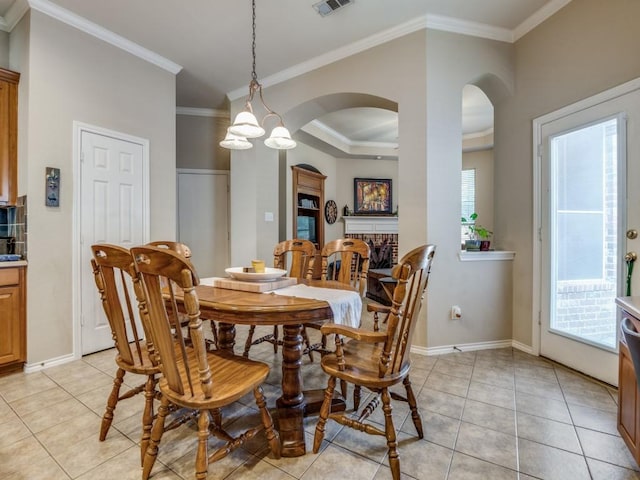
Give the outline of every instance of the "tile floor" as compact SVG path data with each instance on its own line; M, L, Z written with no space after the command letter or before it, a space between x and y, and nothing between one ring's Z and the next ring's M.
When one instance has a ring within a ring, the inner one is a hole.
M402 473L405 479L615 479L640 479L639 469L616 431L616 390L594 382L557 365L509 348L426 357L414 355L411 376L424 423L425 439L417 440L406 404L395 402L394 417L399 434ZM90 355L74 362L33 373L0 377L0 479L63 480L140 479L139 454L140 421L143 402L141 395L117 405L115 421L105 442L98 442L100 421L114 372L113 350ZM321 452L297 458L272 459L261 436L209 468L209 479L320 479L347 478L351 480L390 479L384 438L368 436L329 422ZM194 478L195 431L187 425L165 434L151 479L170 480ZM280 360L268 343L253 348L250 356L270 363L273 367L264 389L272 407L279 392ZM247 414L256 414L248 398L223 412L226 427L232 432L245 421ZM326 380L317 362L303 358L303 375L306 388L324 387ZM306 419L307 447L311 450L316 417ZM372 418L379 423L383 418L378 411ZM137 380L127 376L124 381L131 385ZM244 327L238 327L239 344Z

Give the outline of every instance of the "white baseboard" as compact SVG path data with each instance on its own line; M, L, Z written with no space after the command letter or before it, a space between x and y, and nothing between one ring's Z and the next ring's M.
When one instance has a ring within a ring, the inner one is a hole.
M499 341L483 342L433 347L411 346L411 353L428 356L447 354L457 352L475 351L480 350L504 348L515 348L526 353L532 354L532 348L514 340L503 340Z
M523 352L531 355L535 355L531 346L523 344L520 342L513 340L512 343L513 348L517 349Z
M72 354L65 355L40 362L31 364L25 364L24 369L24 373L30 373L38 371L55 366L64 364L78 359Z

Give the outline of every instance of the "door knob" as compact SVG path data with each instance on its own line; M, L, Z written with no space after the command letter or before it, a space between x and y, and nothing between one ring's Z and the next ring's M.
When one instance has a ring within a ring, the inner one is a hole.
M635 252L629 252L625 254L625 258L624 256L626 262L635 262L637 259L637 253Z
M629 239L636 239L638 236L638 231L635 229L628 229L626 233L626 237Z

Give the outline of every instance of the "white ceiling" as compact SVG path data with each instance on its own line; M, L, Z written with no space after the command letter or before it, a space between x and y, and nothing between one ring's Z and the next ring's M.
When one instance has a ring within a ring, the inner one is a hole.
M326 17L321 17L312 6L319 0L257 0L256 69L260 81L266 86L390 39L426 27L450 30L505 41L514 41L571 0L358 0ZM31 8L47 13L58 12L64 16L92 22L166 59L180 71L177 75L177 105L183 107L225 109L227 94L232 100L246 93L251 70L251 0L216 1L212 0L66 0L15 0L16 5L28 2ZM397 137L397 130L382 128L393 123L389 112L376 115L366 112L369 119L356 122L354 116L359 112L345 112L322 119L326 125L353 141L387 141ZM0 15L9 21L13 0L0 0ZM353 130L345 128L357 124Z

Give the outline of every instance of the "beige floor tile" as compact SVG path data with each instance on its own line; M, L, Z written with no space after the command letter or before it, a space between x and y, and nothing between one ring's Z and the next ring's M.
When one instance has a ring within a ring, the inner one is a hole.
M425 409L419 408L421 418L423 427L424 439L447 448L453 449L455 444L456 439L460 425L460 420L445 416ZM400 430L410 436L417 437L417 433L411 416L408 416L405 421Z
M578 405L568 404L568 405L574 425L597 431L614 435L618 435L617 424L617 412L597 409Z
M314 435L305 432L305 440L306 454L299 457L282 457L279 459L275 459L266 449L258 455L258 456L268 463L282 470L296 478L300 478L304 473L317 458L320 453L329 445L329 442L323 441L320 447L318 454L313 454L313 449Z
M35 434L36 437L49 452L54 455L59 455L69 448L69 445L76 445L81 444L83 440L98 439L100 428L100 418L93 413L88 411L73 417L62 425L57 425L50 427Z
M10 406L4 400L0 399L0 425L5 422L18 418L18 416Z
M503 433L474 425L464 422L462 422L455 448L456 451L511 469L516 470L517 464L516 437Z
M564 396L562 390L557 382L549 382L529 377L518 377L515 384L516 392L523 393L540 397L547 400L548 398L557 400L564 401Z
M98 466L78 477L77 480L137 480L141 479L140 451L137 445L129 448ZM158 461L153 470L151 479L155 480L181 480L180 476Z
M424 385L431 389L463 397L467 396L469 386L470 382L468 378L463 378L442 373L434 369L428 377Z
M292 480L295 478L276 467L262 460L261 460L254 457L243 464L233 471L229 476L225 477L228 480L261 480L267 478L275 480Z
M100 442L97 435L92 435L73 444L69 443L64 450L52 455L54 458L71 477L75 478L91 470L135 445L124 436L118 432L110 432L109 436L104 442Z
M511 435L515 436L515 413L513 410L491 405L485 403L467 399L462 418L463 421Z
M41 410L59 402L71 399L72 395L67 392L59 386L53 386L55 387L10 402L11 407L18 415L23 416Z
M470 379L473 371L473 365L461 363L454 361L450 361L440 358L435 365L431 371L455 377L459 377L468 380Z
M514 399L516 394L512 388L502 388L472 380L469 387L467 398L489 404L505 408L515 409Z
M32 435L30 430L28 429L20 418L16 417L0 425L1 434L0 437L0 449L7 447L15 442L30 436Z
M487 462L478 459L455 451L447 480L518 480L518 472Z
M541 417L529 415L524 413L517 413L518 438L523 438L546 445L566 450L575 453L582 454L582 450L579 443L576 435L574 426L564 423L558 422Z
M5 480L67 480L71 479L55 461L52 457L44 457L22 465L19 470L2 477Z
M398 436L398 450L400 454L400 470L410 476L416 478L445 478L446 473L451 462L453 451L447 448L401 433ZM388 456L383 463L389 466Z
M619 436L616 427L617 389L599 383L549 361L510 348L434 356L412 355L412 379L426 438L418 439L406 402L392 401L403 480L439 478L453 480L482 478L531 480L546 479L640 480L639 468ZM142 395L120 402L106 442L98 442L98 432L115 370L113 349L38 372L0 377L0 478L14 480L90 480L139 478L141 418L144 401ZM390 480L385 437L364 434L330 421L319 454L311 454L317 415L304 419L307 454L302 457L274 459L262 433L208 469L210 479L363 479ZM193 479L197 434L193 421L165 434L153 472L153 480ZM272 370L264 387L276 423L278 414L272 409L281 393L281 352L274 354L270 344L252 347L251 356L269 364ZM223 424L233 433L258 418L252 393L223 410ZM314 363L303 357L303 379L306 387L326 387L326 378L317 359ZM127 375L124 383L129 386L144 382L144 377ZM379 406L370 419L382 426L385 419ZM237 349L241 349L246 328L240 326ZM374 395L365 389L361 406ZM351 406L353 387L349 386L347 406ZM404 386L396 385L392 390L404 395ZM583 447L586 457L576 453ZM517 439L513 427L517 418ZM219 444L212 438L212 448Z
M17 373L4 377L0 377L0 394L6 402L10 402L56 387L55 383L41 372L35 372L28 374L23 374Z
M425 386L417 397L417 404L422 408L457 419L461 418L464 406L465 398L433 390Z
M516 394L516 401L517 411L550 419L570 424L572 420L565 400L558 400L547 398L543 399L538 396L517 391Z
M62 424L81 414L91 411L75 398L70 399L48 406L48 408L38 411L30 413L22 417L25 424L29 427L32 432L37 433L53 426Z
M27 468L30 464L35 463L50 457L46 450L34 436L29 435L5 446L0 446L0 474L0 478L4 479L15 473L21 472L23 468Z
M520 471L538 478L553 480L584 480L590 478L585 459L583 456L523 439L519 439L519 455Z
M576 428L585 456L610 463L619 466L635 470L639 470L640 468L630 453L620 435L611 435L579 427Z
M329 445L325 450L317 454L311 454L317 457L306 472L300 478L303 480L323 480L331 478L347 478L350 480L370 480L376 474L379 464L340 447Z
M572 385L571 387L562 386L562 388L565 398L568 403L614 412L617 412L617 405L605 387L596 386L599 388L589 389L584 389L579 386Z
M591 458L587 458L587 462L593 480L636 480L640 479L640 473L633 470L620 467L607 463L596 460Z

